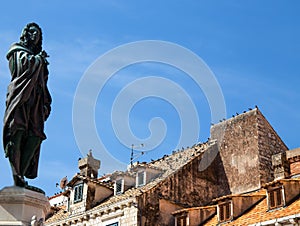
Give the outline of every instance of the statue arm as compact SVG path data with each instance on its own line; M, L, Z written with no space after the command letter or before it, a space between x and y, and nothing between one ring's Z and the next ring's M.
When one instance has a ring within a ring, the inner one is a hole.
M19 68L21 73L25 73L24 76L25 74L27 78L33 79L33 83L37 81L39 72L38 74L37 72L42 69L41 68L43 64L43 57L39 55L36 55L36 56L24 51L21 51L16 54L19 55L19 59L15 60L18 62L19 62Z

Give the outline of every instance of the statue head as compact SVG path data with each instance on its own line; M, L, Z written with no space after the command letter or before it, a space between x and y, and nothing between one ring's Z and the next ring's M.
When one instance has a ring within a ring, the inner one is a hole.
M41 52L42 50L42 31L40 27L35 23L30 23L26 25L23 30L20 39L20 43L31 50L35 54L37 54Z

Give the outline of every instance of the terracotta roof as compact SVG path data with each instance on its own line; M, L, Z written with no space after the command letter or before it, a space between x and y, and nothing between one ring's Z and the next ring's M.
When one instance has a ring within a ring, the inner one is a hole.
M65 209L61 208L60 210L56 212L52 215L52 214L46 218L49 218L47 219L46 219L46 223L48 224L56 222L63 219L67 218L69 214Z
M72 180L68 182L67 186L72 187L77 181L81 180L97 184L98 185L103 186L110 189L113 189L113 184L110 182L101 181L97 179L94 179L80 175L81 174L76 174L72 179Z
M151 162L146 165L150 168L162 170L162 174L145 185L137 188L133 188L129 189L122 194L116 195L111 196L105 201L96 206L87 212L93 212L105 207L110 207L110 206L119 202L131 199L138 196L160 184L162 182L168 177L177 172L178 170L198 156L203 154L208 147L216 144L216 141L210 141L205 143L196 145L191 148L175 152L170 155L166 155L159 159ZM47 224L60 221L72 216L68 213L62 212L60 211L46 221ZM97 183L106 186L108 186L102 182L93 179L87 178L77 174L72 179L68 184L70 185L74 183L79 179L86 180ZM120 172L115 172L118 174L123 174ZM125 171L124 174L125 174L129 171Z
M237 197L249 197L262 196L266 196L266 192L264 190L260 190L258 191L245 194L232 194L220 197L212 200L213 201L218 201L223 200L228 198Z
M119 176L124 176L135 177L135 176L134 172L128 171L123 172L125 171L114 171L111 175L111 179L113 180L117 179L115 178Z
M56 194L50 197L48 197L48 200L50 200L63 195L63 192Z
M130 170L128 171L133 172L137 169L142 168L146 168L153 169L159 171L163 170L159 167L152 165L154 164L149 163L141 162L143 163L138 163L133 165L130 169Z
M236 219L230 222L226 223L226 225L236 225L234 226L243 225L248 225L271 220L300 213L300 196L299 198L286 207L281 207L281 208L270 211L268 211L268 208L267 199L265 198L251 209ZM215 216L203 225L208 226L217 225L218 223L217 215L215 215Z
M232 194L220 197L213 200L211 201L217 201L229 198L236 197L257 197L255 196L265 197L266 195L266 191L262 189L261 190L254 192L253 192L246 194ZM211 206L206 206L194 207L182 209L176 211L171 214L177 214L183 212L194 210L205 209L215 208L218 206L216 205L209 205Z
M99 181L104 181L108 179L109 177L110 179L111 174L107 174L102 176L96 179Z
M275 180L271 182L265 184L261 187L265 188L271 185L278 183L287 182L293 182L291 181L299 182L300 184L300 178L290 178L288 179L283 179Z
M93 208L95 209L93 210L100 209L105 206L107 206L132 197L136 197L158 185L161 181L162 182L168 177L192 160L203 153L210 145L214 145L216 143L213 141L196 146L195 147L176 152L171 155L162 157L162 158L152 162L148 163L148 165L164 171L158 178L156 178L145 185L137 188L133 188L129 189L122 194L112 196L106 201Z
M198 207L186 208L182 209L172 212L173 215L180 213L189 211L193 210L208 209L212 209L217 207L217 205L213 205L209 206L204 206Z

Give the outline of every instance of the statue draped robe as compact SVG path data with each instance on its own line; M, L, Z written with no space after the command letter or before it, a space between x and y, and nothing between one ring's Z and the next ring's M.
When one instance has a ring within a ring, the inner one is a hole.
M22 152L30 152L29 156L33 156L30 160L30 164L25 172L22 172L23 176L32 179L37 177L38 162L40 153L40 142L46 138L44 131L44 123L50 114L51 106L51 97L47 87L48 73L47 64L41 55L34 55L31 50L18 43L12 45L7 55L7 59L9 60L9 66L11 74L11 81L8 87L6 103L6 109L4 117L3 138L3 143L5 151L6 157L10 156L14 150L13 148L14 144L12 141L13 136L19 131L22 131L23 136L21 146L21 155L17 158L22 158ZM33 136L40 139L38 146L32 150L26 150L22 149L25 145L26 139L29 136ZM18 159L9 158L12 167L19 170L22 159ZM18 175L20 172L16 172Z

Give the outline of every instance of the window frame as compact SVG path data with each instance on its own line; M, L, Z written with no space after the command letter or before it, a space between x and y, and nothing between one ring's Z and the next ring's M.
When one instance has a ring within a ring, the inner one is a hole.
M145 181L145 173L147 172L143 171L139 171L141 172L137 172L137 180L136 178L137 182L136 180L137 186L138 187L140 187L145 185L146 184ZM140 183L140 179L142 178L142 183ZM142 177L139 176L142 175Z
M284 191L283 186L278 186L274 187L268 188L267 192L268 202L268 209L271 210L279 208L285 206L285 204Z
M119 222L114 222L116 223L112 223L105 226L119 226Z
M80 183L74 186L74 196L73 198L74 204L77 203L81 202L83 199L83 190L84 184L82 183Z
M226 201L218 204L218 221L221 222L227 222L232 220L233 218L232 201L230 200L228 201Z
M182 215L177 217L176 218L176 226L187 226L187 215Z
M121 194L124 192L124 179L119 179L115 181L115 193L116 195ZM120 190L118 190L118 188L119 186Z

